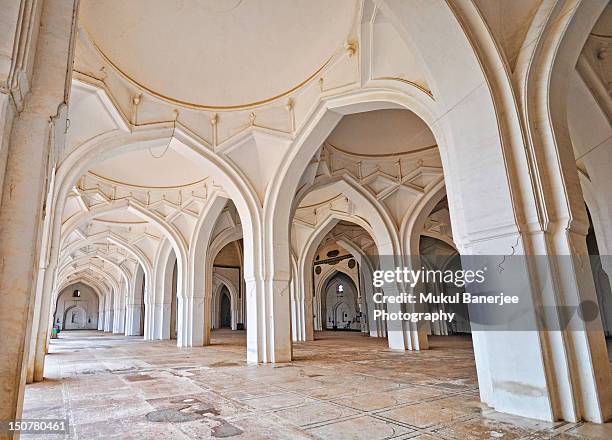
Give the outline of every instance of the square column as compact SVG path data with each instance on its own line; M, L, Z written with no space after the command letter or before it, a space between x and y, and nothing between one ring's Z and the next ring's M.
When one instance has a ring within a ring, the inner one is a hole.
M35 2L36 8L31 7L33 2L27 2L26 12L19 27L15 26L14 43L19 49L18 57L34 57L30 94L25 96L22 108L14 108L15 114L9 139L3 132L3 154L8 147L8 155L5 168L0 215L0 303L0 328L4 341L0 346L0 420L11 420L21 416L24 389L27 370L27 354L30 350L34 283L39 250L42 219L45 214L43 203L48 187L57 152L61 151L66 124L65 109L70 81L77 6L77 0L48 0L43 2ZM27 93L28 73L20 70L19 60L15 59L16 77L9 77L10 86L17 95L21 92ZM10 36L13 23L7 23L9 9L3 19L3 29ZM19 39L32 37L29 43ZM3 121L3 131L8 127ZM7 117L5 106L3 117Z
M246 279L247 318L247 363L279 363L292 361L292 347L290 321L291 314L290 305L290 280L280 280Z

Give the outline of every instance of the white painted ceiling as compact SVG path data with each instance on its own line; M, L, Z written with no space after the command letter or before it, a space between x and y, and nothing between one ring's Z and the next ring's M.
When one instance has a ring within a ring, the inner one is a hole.
M199 163L182 155L179 151L182 145L179 141L173 139L168 148L164 146L124 153L102 162L96 164L90 171L100 177L113 181L118 184L155 188L179 187L189 185L206 178L209 174Z
M311 76L342 47L349 34L356 11L357 0L127 0L84 0L80 7L80 25L84 27L98 48L119 68L135 81L158 93L174 99L205 105L226 106L240 105L268 99L291 89Z
M340 195L335 188L331 187L324 187L310 192L304 197L299 205L301 207L307 207L311 206L318 205L324 202L329 202Z
M387 109L348 115L344 116L328 138L328 142L335 147L352 153L370 155L383 155L408 152L431 146L436 144L435 138L424 121L411 111L398 109Z

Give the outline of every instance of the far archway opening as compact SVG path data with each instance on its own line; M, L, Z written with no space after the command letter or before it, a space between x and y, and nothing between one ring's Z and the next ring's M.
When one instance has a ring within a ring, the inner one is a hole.
M216 219L211 235L206 257L207 265L206 276L210 277L210 285L207 289L208 301L209 305L205 322L210 326L210 336L212 344L234 345L246 347L246 309L245 288L244 248L242 224L235 205L232 201L228 200Z
M361 333L378 337L386 337L384 324L375 322L373 315L376 306L372 300L371 271L378 264L376 257L377 251L375 243L368 231L353 222L343 220L338 222L318 241L313 241L312 245L316 249L308 270L302 275L305 279L302 285L313 288L311 292L305 291L304 295L312 297L312 325L314 339L324 338L327 331L339 331Z
M359 303L358 289L351 277L342 272L336 271L326 283L320 292L321 298L321 315L324 329L330 331L361 331L361 313Z
M386 339L390 348L410 350L427 348L430 335L433 348L440 345L472 349L470 317L466 305L450 306L445 315L433 306L417 311L445 316L414 324L403 322L392 329L386 319L374 318L413 310L410 306L382 304L373 299L374 290L372 276L375 271L405 266L418 271L421 261L429 268L440 271L455 271L463 269L452 233L449 206L444 187L445 176L436 139L424 120L409 110L389 109L368 111L346 115L341 119L313 156L302 176L293 203L291 238L295 260L293 270L298 283L294 283L292 302L292 331L299 334L295 341L321 338L329 330L360 330L363 335ZM332 304L327 304L329 293L342 283L329 280L336 272L343 272L353 280L358 298L354 319L349 318L352 312L346 304L332 296ZM461 288L441 283L423 286L425 293L430 290L446 295L460 294ZM396 288L407 295L410 289L399 283L379 293L393 295ZM348 323L330 312L336 306L344 310ZM342 266L351 261L355 277ZM312 329L307 328L311 313L313 317Z
M422 270L429 270L436 274L442 274L450 272L456 273L462 270L461 257L454 242L447 197L443 196L429 212L425 211L426 217L423 223L418 243L419 262ZM429 346L433 349L441 347L461 349L472 348L471 327L469 309L465 303L449 303L433 304L429 303L424 305L425 311L430 313L441 312L455 315L451 321L440 320L424 322L428 337ZM447 282L434 276L429 278L422 288L423 292L443 297L450 297L463 294L466 287Z
M438 273L444 273L448 271L456 272L462 270L460 256L454 248L440 239L422 235L420 242L420 260L423 268ZM454 318L451 322L444 321L426 322L427 331L429 335L441 336L454 335L471 335L471 330L468 307L464 304L448 303L450 304L426 304L426 311L432 313L440 311L454 314ZM425 283L424 292L430 292L436 295L448 296L461 295L465 291L465 287L460 287L452 283L446 283L436 277L432 277Z
M223 286L221 294L219 314L219 328L231 328L232 320L231 303L229 291L228 292L227 287Z
M321 288L317 284L336 267L331 266L351 263L351 270L347 273L354 283L358 298L354 321L345 326L351 330L359 329L363 335L386 339L390 347L408 346L407 337L397 336L389 339L386 320L374 318L393 311L384 304L373 301L374 288L371 275L383 265L382 260L401 261L404 250L399 235L407 219L432 189L438 187L443 181L442 162L435 137L425 121L413 111L397 108L378 108L344 115L314 153L307 168L303 171L292 205L292 220L291 239L297 262L296 277L300 282L294 289L296 294L292 329L298 333L297 342L315 337L314 332L327 330L329 316L322 317L321 304L325 302L317 292ZM326 241L337 247L335 255L327 255L332 249L318 249L312 258L312 248ZM334 229L345 228L348 223L354 230L346 240ZM309 328L310 314L314 316L313 330Z
M419 257L421 265L425 270L432 270L442 274L448 271L456 272L462 270L460 255L455 246L452 233L450 215L447 198L445 195L434 207L425 220L419 241ZM427 311L432 312L441 311L456 314L452 322L426 322L427 330L429 335L471 335L471 330L468 307L464 304L449 303L436 305L427 304ZM424 291L447 296L460 295L465 291L465 287L458 286L452 283L447 283L433 277L424 285Z
M54 326L62 331L69 330L98 330L99 306L99 299L98 295L94 289L85 283L78 282L65 287L58 296L55 304L54 321Z

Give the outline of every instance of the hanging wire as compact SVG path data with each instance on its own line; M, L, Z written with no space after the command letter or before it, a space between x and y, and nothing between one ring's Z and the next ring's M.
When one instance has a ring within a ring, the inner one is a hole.
M150 155L155 159L159 159L165 156L170 146L171 142L174 137L175 132L176 128L176 118L173 123L173 128L172 133L161 155L157 156L152 152L151 147L149 148L148 149Z

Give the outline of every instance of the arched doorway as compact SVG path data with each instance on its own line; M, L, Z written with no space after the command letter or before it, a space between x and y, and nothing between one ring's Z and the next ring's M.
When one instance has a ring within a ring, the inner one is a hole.
M213 231L213 236L208 250L207 261L208 266L207 271L211 279L210 289L206 295L210 295L210 318L207 322L211 329L220 329L225 328L233 330L245 330L246 304L243 293L244 289L243 241L239 237L242 233L240 224L232 227ZM237 216L233 203L229 202L217 221L217 226L222 225L227 216ZM237 332L234 337L242 343L245 335Z
M230 295L228 290L226 286L223 286L221 293L219 315L219 328L231 328L232 323L231 302Z
M369 334L371 324L374 336L387 336L382 332L378 332L372 318L371 283L370 279L372 262L366 254L376 255L376 245L369 232L360 225L351 221L360 219L341 215L339 218L330 218L317 226L303 246L296 270L299 283L294 287L297 305L293 314L299 319L296 328L302 332L301 337L307 340L316 339L315 331L338 330L349 330L358 331Z
M349 330L360 331L361 327L359 315L358 293L356 285L350 277L342 272L334 271L321 292L321 314L324 320L323 328L326 330Z
M82 329L86 328L86 322L87 316L86 312L82 307L74 305L70 307L65 311L63 325L63 330L69 330Z
M58 296L55 305L54 324L63 330L89 329L96 330L98 326L100 299L94 289L85 283L79 282L65 287Z

